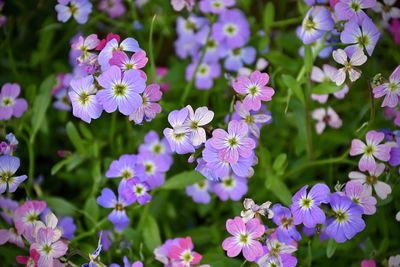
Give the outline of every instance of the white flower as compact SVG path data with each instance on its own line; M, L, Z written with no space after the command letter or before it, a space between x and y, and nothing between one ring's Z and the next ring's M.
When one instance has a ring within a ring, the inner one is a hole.
M270 219L274 216L273 211L268 208L273 204L269 201L268 201L259 206L251 199L246 198L243 203L245 210L241 212L241 216L244 222L246 223L253 218L258 214L266 217Z
M367 56L363 52L361 49L359 49L351 55L350 60L347 59L348 57L345 51L341 49L333 51L332 55L335 61L340 64L344 66L338 70L334 76L333 80L338 86L343 84L345 82L347 73L348 73L350 81L355 82L361 75L361 71L353 66L360 66L364 64L367 60Z
M185 122L185 126L190 129L191 135L191 139L192 143L194 146L198 146L205 142L206 140L206 134L205 130L200 126L204 126L211 122L214 116L214 112L209 110L208 109L207 107L203 107L197 108L195 112L192 107L189 105L186 107L188 111L188 117Z
M400 267L400 255L395 255L397 256L393 256L389 257L388 266L389 267Z
M327 107L326 109L324 108L319 108L313 111L312 116L313 119L317 120L316 129L317 133L320 134L323 132L327 124L331 127L336 129L341 127L342 125L342 121L338 115L331 107Z

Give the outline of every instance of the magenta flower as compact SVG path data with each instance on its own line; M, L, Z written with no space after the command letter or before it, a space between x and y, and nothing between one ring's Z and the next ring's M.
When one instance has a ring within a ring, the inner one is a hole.
M181 238L177 244L172 245L168 255L171 260L179 267L189 267L191 266L199 263L202 257L199 253L193 251L194 246L193 245L191 237L187 237L185 238Z
M28 178L26 175L17 176L13 176L18 169L20 165L20 161L18 157L7 155L3 155L1 156L0 157L0 195L4 193L7 189L11 193L15 192L19 185Z
M17 98L20 93L20 86L15 83L7 83L2 86L0 94L0 120L8 120L13 116L18 118L22 116L27 109L28 105L26 100L21 98Z
M331 107L327 107L326 109L324 108L319 108L313 111L312 114L312 118L316 120L317 121L316 128L317 134L321 134L324 130L327 124L331 127L336 129L341 127L342 125L342 121L338 115Z
M54 259L57 259L65 255L68 249L67 243L57 238L55 238L56 234L55 230L50 228L40 228L37 233L36 241L30 245L30 250L35 250L39 252L40 256L38 263L39 267L49 266L53 266Z
M213 136L210 140L211 146L218 150L220 155L222 159L230 163L236 163L239 159L240 156L246 158L250 157L255 147L255 143L253 139L247 137L248 133L248 128L247 124L242 121L231 121L228 125L228 132L222 129L217 129L212 132Z
M132 69L140 70L141 69L147 64L148 60L146 56L146 52L142 50L140 50L132 55L131 59L128 56L125 52L121 51L117 51L113 52L111 59L109 60L109 64L118 66L121 70L126 71ZM142 76L146 77L145 73L141 71L142 75Z
M363 10L364 9L371 8L375 7L376 3L376 0L340 0L335 6L335 12L339 20L354 20L358 23L361 24L361 23L364 19L365 18L369 18Z
M160 90L160 86L157 84L151 84L147 86L142 95L142 105L137 109L132 112L129 116L129 120L133 120L137 124L142 124L143 120L150 121L155 118L157 114L159 114L162 110L161 106L156 102L161 99L162 95L162 91Z
M96 96L97 89L94 84L94 79L92 75L91 75L78 79L73 79L70 83L71 89L68 94L71 101L73 111L73 115L79 118L88 123L90 123L92 119L96 119L100 117L102 113L103 109L98 100Z
M353 82L359 79L361 75L361 71L353 66L360 66L364 64L367 60L367 56L363 52L362 50L358 49L351 55L350 60L347 59L348 57L345 51L341 49L336 49L338 50L333 51L332 55L335 61L340 64L344 66L337 71L332 80L339 86L343 84L346 79L346 75L348 74L350 81Z
M22 205L18 208L16 210L14 214L14 223L17 230L18 235L24 234L28 240L33 240L33 234L36 224L39 219L40 214L45 210L46 206L46 202L42 201L34 200L30 200L32 201L27 201Z
M103 71L107 70L110 66L109 60L113 57L113 53L116 51L120 51L137 52L141 50L137 41L133 38L128 38L124 39L119 45L119 37L118 35L118 40L112 35L111 35L109 40L101 50L101 51L98 56L98 60L101 67ZM101 42L99 45L103 44ZM107 35L107 39L109 39L108 37Z
M293 215L293 223L296 225L303 223L307 228L312 228L319 224L324 224L326 218L324 213L319 206L323 203L328 203L330 190L329 187L324 184L319 183L319 184L314 185L308 193L307 192L308 184L303 187L293 196L292 201L290 208Z
M373 188L378 196L382 199L386 199L388 195L392 192L391 186L388 184L379 180L380 175L381 176L385 169L385 165L382 163L378 163L372 171L368 171L369 173L370 174L366 174L359 172L354 171L349 173L349 178L353 180L361 182L363 184L366 191L368 195L372 195L372 188Z
M227 252L228 257L236 257L241 251L245 259L251 262L255 261L257 257L263 256L263 250L262 245L257 239L261 237L264 234L265 228L258 219L251 219L245 224L240 217L236 217L233 219L228 219L226 223L226 229L232 236L225 239L222 244L223 249Z
M201 12L206 13L220 14L220 13L224 12L226 9L235 5L235 0L201 0L199 4L199 5Z
M17 255L16 260L19 264L23 264L28 267L36 267L38 263L40 256L39 252L37 250L33 249L32 249L30 250L29 251L29 256L18 256Z
M362 207L353 203L349 197L345 196L341 196L340 193L333 193L330 197L330 204L334 213L334 220L329 220L325 231L327 235L334 239L337 243L342 243L353 238L356 234L362 231L365 227L365 223L362 219L363 209Z
M76 21L80 24L83 24L87 22L89 14L92 12L92 5L89 0L58 0L58 4L54 7L57 12L57 20L65 23L65 22L69 20L72 15Z
M328 9L322 6L315 6L310 9L307 13L302 23L301 29L299 34L301 39L303 40L304 44L310 44L314 42L318 39L322 37L327 31L331 31L334 26L334 22L331 14Z
M358 139L353 139L351 144L350 155L354 156L362 154L362 156L358 164L360 170L365 171L367 170L371 172L376 168L376 163L375 158L383 161L387 161L390 159L390 155L391 145L389 144L380 144L384 139L385 136L384 133L375 131L369 131L366 135L366 144Z
M129 115L136 109L142 105L142 98L139 94L143 92L146 86L145 81L141 76L139 71L135 70L129 70L123 73L117 66L111 66L108 70L102 73L97 79L99 83L104 89L97 92L97 99L102 105L104 109L107 113L111 113L118 109L123 115Z
M240 76L232 85L235 91L240 94L245 96L244 101L243 99L243 104L246 109L251 110L258 111L261 107L261 101L270 101L275 92L271 87L267 87L266 85L269 81L269 77L267 73L261 73L260 71L256 71L251 74L249 78L245 76Z
M374 96L375 98L379 98L383 96L385 96L384 100L381 105L382 107L386 107L395 108L399 102L400 94L400 66L398 66L393 72L389 78L389 82L388 83L384 83L378 86L373 89Z
M357 181L350 181L346 183L345 189L344 191L346 196L350 198L355 204L359 205L363 208L364 212L364 214L368 215L372 215L376 212L376 208L377 200L372 196L371 195L371 191L365 188L361 182Z

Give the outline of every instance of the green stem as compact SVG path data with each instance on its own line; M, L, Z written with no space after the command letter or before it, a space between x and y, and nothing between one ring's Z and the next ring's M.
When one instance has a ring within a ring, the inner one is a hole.
M113 146L114 142L114 138L116 129L116 126L117 112L113 112L111 116L110 133L110 139L109 141L111 146Z
M305 106L304 104L305 112L305 129L307 145L307 152L308 158L310 161L313 157L313 141L311 125L310 108L310 100L311 86L311 82L308 78L305 90ZM309 76L309 73L306 73L307 77Z
M75 243L80 240L93 235L99 230L102 225L108 221L108 217L104 218L95 225L92 229L81 234L77 236L73 239L72 239L71 243Z
M29 162L28 177L27 190L27 195L30 197L33 184L34 177L35 163L35 155L34 146L34 142L29 141L27 142L28 148Z
M149 81L154 80L154 79L156 75L156 70L154 58L153 43L153 34L155 19L156 19L156 15L154 15L152 19L150 27L149 40L149 49L150 67L150 74Z
M247 260L246 260L239 266L241 267L245 266L247 262Z
M294 17L296 18L291 18L284 20L276 21L271 24L272 29L273 28L284 27L292 25L296 25L303 21L303 17Z
M191 79L184 89L180 102L180 105L184 105L184 104L186 101L190 91L194 83L199 68L202 63L203 59L204 59L205 53L207 49L207 45L211 35L211 31L212 25L211 26L207 36L205 45L202 48L200 57L197 63Z

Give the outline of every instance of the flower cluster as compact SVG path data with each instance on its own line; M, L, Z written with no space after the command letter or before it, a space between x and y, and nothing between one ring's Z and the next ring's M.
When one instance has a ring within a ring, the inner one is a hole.
M198 252L193 251L194 247L191 237L186 237L184 238L177 238L165 241L163 245L159 247L154 250L155 259L162 263L165 267L172 266L190 266L209 267L209 265L199 265L200 261L201 261L202 257Z
M176 53L182 59L190 57L193 62L187 66L186 73L186 81L194 80L195 88L202 90L210 90L213 86L214 80L221 76L221 69L220 60L223 60L223 67L227 72L240 73L245 69L245 65L252 65L255 61L257 52L255 48L248 45L250 37L250 27L246 17L242 11L234 8L236 0L203 0L199 2L199 8L203 16L198 16L192 13L188 18L178 17L177 22L177 29L178 38L175 43ZM185 1L172 1L173 6L176 7L175 2L181 2L178 9L182 9ZM215 23L208 16L210 15L217 16ZM194 3L192 0L191 8Z
M9 229L0 229L0 245L7 243L11 243L21 248L25 248L28 244L29 256L17 256L16 261L21 264L26 264L26 266L36 266L40 267L57 266L61 264L60 260L66 253L68 249L68 240L73 238L76 227L71 217L65 217L60 220L47 208L46 202L37 200L30 200L20 205L17 202L10 199L0 198L0 206L2 210L1 216L10 227Z
M140 48L138 42L131 37L121 41L119 36L114 34L108 34L106 39L100 40L95 33L86 37L78 36L72 42L71 58L74 68L72 74L62 74L58 76L58 83L53 89L53 94L57 100L54 104L55 108L67 110L72 106L73 115L88 123L100 117L103 111L111 113L117 110L124 115L129 116L129 120L133 121L137 124L141 124L145 121L150 121L161 111L161 107L157 102L162 98L162 92L159 85L151 83L146 86L147 76L143 69L148 61L145 51Z
M303 187L293 196L291 205L286 207L278 203L270 208L271 202L267 202L258 207L251 199L245 199L244 204L245 210L241 212L241 216L226 220L226 229L232 236L225 239L222 246L229 257L237 257L241 251L245 259L252 262L256 262L259 266L296 266L298 260L291 254L297 250L297 242L303 238L298 228L302 229L304 235L319 235L321 239L332 238L338 243L342 243L353 238L356 234L364 230L365 223L361 215L373 215L376 211L376 200L360 181L350 181L345 184L344 190L332 193L326 184L316 184L308 191L308 185ZM263 224L263 217L270 218L275 225L273 229Z
M165 182L165 174L172 165L172 158L169 146L165 139L160 140L156 132L150 131L145 137L145 143L140 146L138 154L123 154L119 159L112 162L106 173L106 177L111 179L118 178L122 178L118 187L118 196L109 188L104 188L97 200L98 204L103 207L113 209L108 218L113 224L117 231L121 231L129 225L130 221L126 212L126 208L136 202L143 206L151 200L150 190L160 186Z

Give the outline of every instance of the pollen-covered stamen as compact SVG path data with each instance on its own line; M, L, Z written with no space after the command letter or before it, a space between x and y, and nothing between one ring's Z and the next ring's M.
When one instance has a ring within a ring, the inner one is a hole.
M116 202L115 209L117 211L123 211L124 209L124 205L118 202L117 204Z
M258 95L260 92L261 91L259 86L255 84L253 84L249 86L248 88L248 92L252 97L253 95L253 97Z
M164 152L164 148L161 144L157 143L153 145L152 149L153 153L158 154L162 153Z
M145 194L146 192L146 190L144 186L140 184L136 184L138 185L135 185L133 190L137 196L141 196Z
M237 147L239 144L239 143L238 139L234 136L233 137L229 137L227 140L227 142L226 142L228 147L233 148Z
M368 35L363 35L363 34L356 37L358 45L359 43L360 48L362 48L367 47L370 43L370 39Z
M215 0L214 2L213 0L212 6L216 9L221 9L223 6L222 2L219 0Z
M374 146L372 145L367 145L364 149L364 154L368 156L373 155L371 154L375 153L375 149L376 150Z
M400 86L397 84L393 82L389 82L388 84L388 88L391 93L393 93L399 90Z
M210 74L210 69L208 65L203 63L204 64L202 64L199 66L197 74L200 76L204 77L208 76L209 72Z
M41 247L41 252L42 252L47 255L51 254L52 250L52 247L48 244L46 244Z
M378 178L376 176L370 175L366 177L366 182L368 185L372 185L371 186L376 184L378 180Z
M342 223L347 222L348 218L347 214L345 214L347 213L339 209L335 211L335 215L336 219L339 223Z
M353 202L359 205L361 204L361 203L360 199L354 196L350 199L353 201Z
M306 31L311 31L315 29L316 25L316 24L313 19L314 18L310 17L309 18L305 20L303 26Z
M154 173L155 169L155 167L153 163L151 162L145 162L144 165L146 174L150 175Z
M307 197L303 197L300 202L300 205L302 209L310 209L312 207L313 203L314 202L312 198Z
M127 87L125 84L115 84L113 90L114 88L114 95L120 97L124 96L126 95Z
M237 48L233 50L232 53L233 55L238 56L241 54L241 48Z
M207 45L206 43L207 49L211 50L215 50L217 46L217 44L215 40L212 39L208 40Z
M78 12L78 8L76 4L74 3L70 3L69 8L71 14L73 15L77 13Z
M32 212L28 214L25 217L25 221L31 223L33 223L37 221L39 216L36 212Z
M280 225L284 228L288 228L291 227L293 222L293 218L292 217L288 218L286 217L282 217L281 222L282 224Z
M134 175L133 171L128 168L127 168L123 170L122 170L121 174L120 174L123 179L128 179L133 177Z
M199 190L203 190L207 188L207 183L204 179L203 181L201 181L195 184L195 185Z
M253 124L254 122L254 117L250 114L249 114L245 117L244 121L248 124Z
M81 92L83 93L79 94L79 98L78 99L79 103L83 106L87 106L85 105L89 102L90 98L88 93L86 92Z
M238 235L238 240L239 244L243 245L241 246L245 246L249 244L250 244L251 240L252 240L247 232L243 232Z

